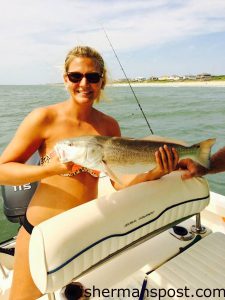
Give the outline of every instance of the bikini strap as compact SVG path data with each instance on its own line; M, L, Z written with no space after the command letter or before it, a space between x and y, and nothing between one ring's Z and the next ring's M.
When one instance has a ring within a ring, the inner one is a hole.
M56 152L54 150L52 151L51 152L47 154L42 157L40 157L40 163L41 165L48 164L51 159L55 156L56 156Z
M34 227L28 220L26 214L25 214L23 222L23 226L27 232L31 235L32 232Z

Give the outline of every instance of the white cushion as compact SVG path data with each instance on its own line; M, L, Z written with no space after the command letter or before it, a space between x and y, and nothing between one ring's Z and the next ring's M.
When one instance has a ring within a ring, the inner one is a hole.
M194 295L194 299L222 299L224 294L225 272L225 234L217 232L209 235L201 240L190 248L185 251L157 269L148 276L148 281L149 285L147 288L155 289L163 288L167 290L171 288L176 291L185 287L190 289L187 294L190 299ZM217 297L209 296L210 291L213 292L213 288L221 289L221 298ZM200 289L208 289L208 290L203 298L203 291L199 291L196 297L195 290Z
M103 260L110 255L153 232L158 229L183 218L197 213L204 209L208 204L209 200L209 194L208 185L205 179L201 178L194 178L183 182L180 177L181 172L175 172L158 180L143 183L106 195L58 215L42 223L35 227L31 236L30 247L30 265L32 276L36 284L42 293L54 291L69 283L73 279L97 263ZM103 178L103 185L106 183Z

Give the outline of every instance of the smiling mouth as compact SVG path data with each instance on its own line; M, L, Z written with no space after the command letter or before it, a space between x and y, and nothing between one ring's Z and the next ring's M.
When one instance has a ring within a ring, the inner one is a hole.
M87 91L89 90L85 91L87 90L78 90L77 92L81 94L88 95L92 93L92 91Z

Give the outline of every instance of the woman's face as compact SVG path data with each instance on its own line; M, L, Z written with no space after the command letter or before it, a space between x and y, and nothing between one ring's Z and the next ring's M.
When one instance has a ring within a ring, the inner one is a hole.
M103 85L103 80L101 77L99 81L100 82L94 83L89 82L87 78L84 76L80 81L76 82L75 83L70 80L67 74L64 75L64 80L67 86L67 88L72 97L77 103L81 104L90 103L92 104L100 95L101 89ZM82 74L93 73L97 73L101 74L100 69L100 68L95 60L95 59L84 57L75 57L70 64L67 72L69 73L74 72L78 72Z

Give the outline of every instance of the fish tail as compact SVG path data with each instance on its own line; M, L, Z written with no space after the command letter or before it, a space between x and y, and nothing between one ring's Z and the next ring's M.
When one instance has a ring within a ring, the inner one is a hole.
M212 146L215 144L216 140L216 138L211 138L213 139L208 139L199 143L195 145L199 147L198 156L197 154L198 163L199 163L206 168L209 168L210 164L210 160L211 150Z

